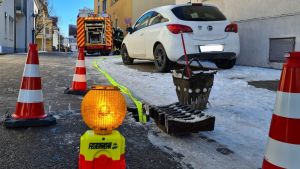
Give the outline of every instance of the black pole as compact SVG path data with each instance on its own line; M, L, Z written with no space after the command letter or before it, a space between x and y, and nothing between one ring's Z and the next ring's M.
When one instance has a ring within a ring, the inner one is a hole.
M33 13L32 12L33 22L32 35L32 44L36 43L35 42L35 32L36 20L35 22L37 15Z
M35 29L33 27L32 32L32 44L36 43L35 42Z

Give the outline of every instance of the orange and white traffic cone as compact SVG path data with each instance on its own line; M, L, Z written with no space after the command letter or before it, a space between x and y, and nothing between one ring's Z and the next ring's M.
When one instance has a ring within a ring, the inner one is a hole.
M284 65L279 86L277 96L276 104L271 124L269 135L269 139L267 144L266 151L263 163L263 169L300 169L300 133L299 135L300 127L300 52L292 52L287 59L287 61Z
M39 67L39 61L37 49L37 44L30 44L29 47L30 47L27 59L24 70L20 89L18 99L16 106L16 110L14 114L5 120L5 126L10 128L19 127L45 126L48 125L56 124L56 119L51 116L47 116L44 111L43 96L42 90L41 77Z
M65 92L67 94L81 95L85 95L87 92L88 91L87 88L86 74L85 59L84 52L84 48L79 48L79 52L77 61L75 71L73 78L73 82L72 83L71 88L66 89Z

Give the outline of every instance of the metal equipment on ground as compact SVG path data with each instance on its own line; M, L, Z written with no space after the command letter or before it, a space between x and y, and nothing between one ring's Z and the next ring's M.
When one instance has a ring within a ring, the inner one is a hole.
M165 106L150 106L148 111L151 118L153 118L159 126L169 134L189 133L190 132L195 133L201 131L210 131L214 130L215 121L215 117L208 115L206 115L199 110L194 109L189 106L183 105L179 103L169 105Z

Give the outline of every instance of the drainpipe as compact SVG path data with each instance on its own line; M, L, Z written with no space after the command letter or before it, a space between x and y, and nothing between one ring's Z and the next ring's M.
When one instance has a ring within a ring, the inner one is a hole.
M25 20L25 52L27 52L27 33L28 27L27 29L28 23L27 18L28 20L27 15L28 17L27 13L28 15L28 5L27 0L26 0L24 1L23 2L24 8L25 12L24 10Z
M16 0L13 1L14 13L14 53L16 53L16 10L15 3L16 5Z
M44 24L43 29L43 51L46 51L46 28L45 15L45 10L43 13L43 26Z

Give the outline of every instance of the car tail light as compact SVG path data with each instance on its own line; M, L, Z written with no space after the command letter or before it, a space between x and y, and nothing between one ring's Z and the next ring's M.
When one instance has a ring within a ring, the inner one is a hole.
M236 23L232 23L228 25L227 25L225 29L225 32L233 32L237 33L238 31L238 25Z
M169 24L168 26L167 24L167 29L168 27L169 31L175 34L178 34L182 32L183 33L192 33L193 31L191 27L185 25L175 24Z

